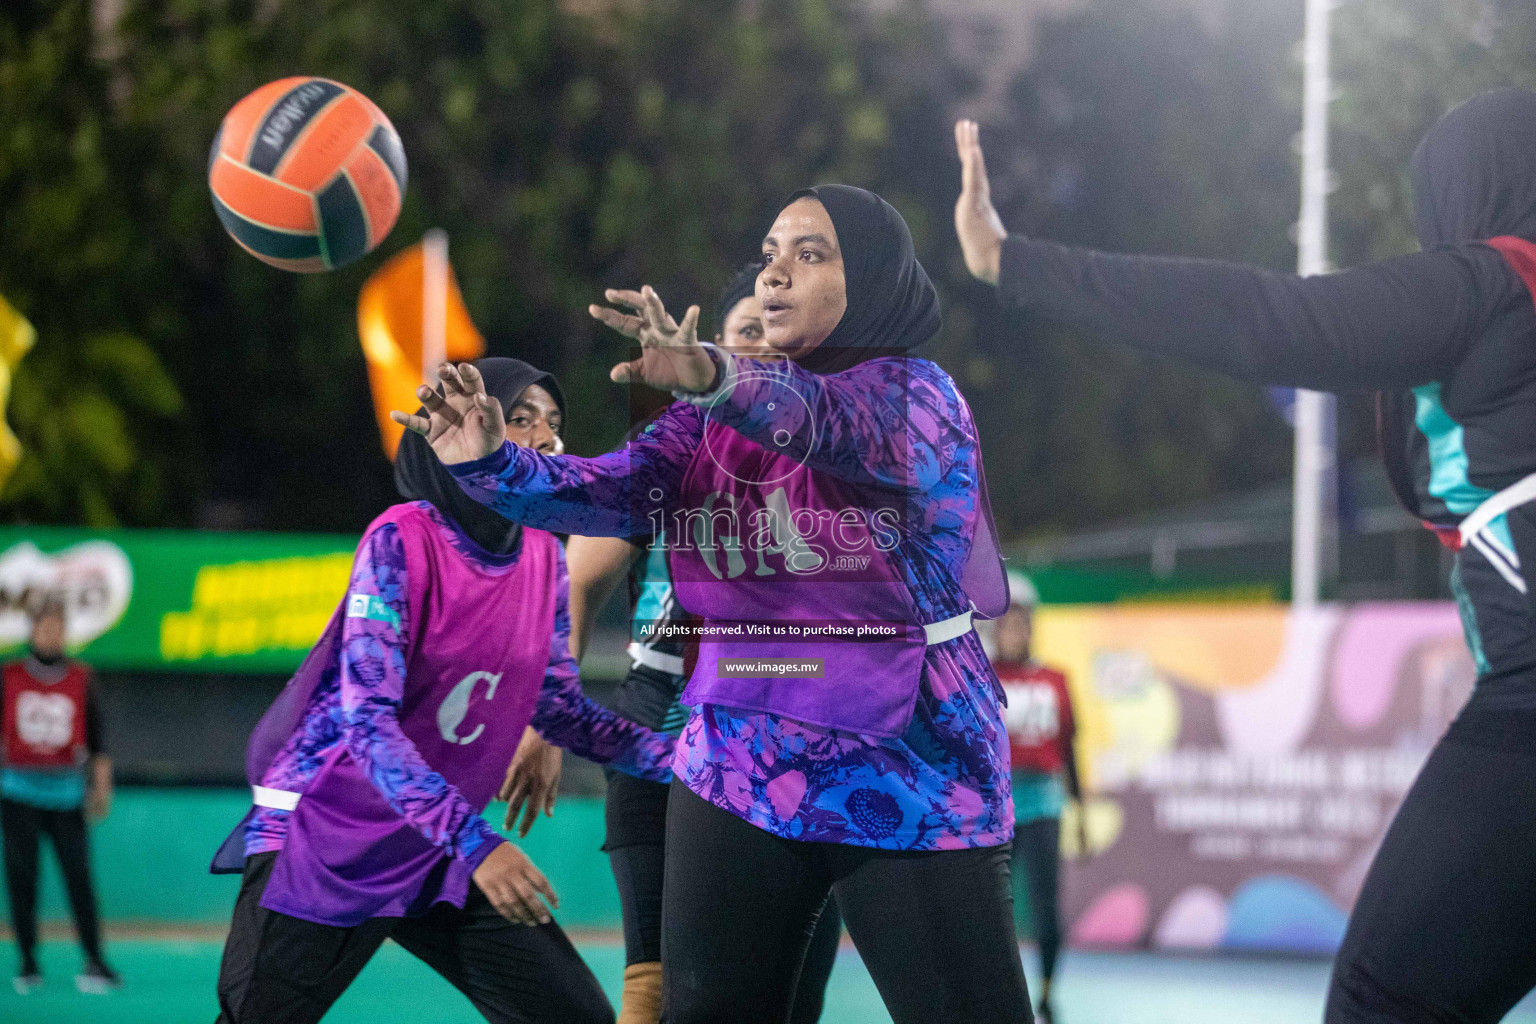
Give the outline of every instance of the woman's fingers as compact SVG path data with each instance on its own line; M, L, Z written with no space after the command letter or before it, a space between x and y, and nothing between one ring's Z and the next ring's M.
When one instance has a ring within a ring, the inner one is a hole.
M607 289L604 294L608 302L638 310L643 307L643 299L640 291L624 289Z
M984 200L990 193L983 152L979 142L979 127L974 121L962 120L956 124L957 147L962 166L962 193L974 201Z
M517 816L529 794L529 788L524 774L519 770L510 775L503 788L506 792L505 799L508 805L504 826L509 829L515 824Z
M979 128L974 121L958 121L955 131L957 149L962 165L962 189L955 206L955 227L967 268L977 279L996 285L1000 273L1002 244L1008 234L990 200L990 189L979 139Z
M698 344L697 333L697 327L700 315L700 308L697 304L688 309L681 325L679 325L677 342L681 345L689 346Z
M543 810L546 816L552 816L559 788L562 769L558 766L550 780L545 793L543 803Z
M984 163L979 143L979 127L973 121L962 121L959 126L959 149L962 166L962 191L974 200L987 192L988 186Z
M428 418L414 415L395 410L390 413L391 419L395 422L400 424L408 429L425 437L429 435L431 424Z
M519 909L524 923L533 927L550 921L549 909L538 899L537 889L525 874L512 876L509 880L511 899Z
M505 439L505 427L504 416L499 401L481 391L473 396L473 402L480 415L479 420L484 440L484 446L488 454L498 448Z
M522 809L523 819L518 829L519 838L525 838L538 818L540 807L544 800L542 796L530 791L526 796Z
M532 792L532 788L526 776L526 772L520 768L511 781L510 789L507 797L508 807L504 827L510 830L515 827L519 813L523 812Z
M529 860L524 870L524 877L533 891L544 896L551 907L559 907L559 900L553 888L541 871Z
M658 295L649 285L642 287L643 311L649 328L653 331L663 335L676 328Z
M643 359L637 359L615 365L610 372L610 379L617 383L627 383L633 380L642 380Z
M439 424L440 430L461 425L463 419L461 411L448 401L434 389L424 385L417 388L416 395L427 411L429 420Z
M595 305L589 305L589 314L609 327L632 339L638 338L645 322L642 318L622 313L617 310Z
M456 366L456 371L466 394L477 397L486 396L483 377L477 367L472 362L466 362Z
M450 407L470 403L485 395L483 379L477 368L471 363L454 364L450 362L445 362L439 366L439 379L442 385L446 406Z
M539 922L534 911L528 904L518 880L510 879L498 888L492 901L497 910L505 917L517 923L529 926L536 926Z
M439 368L439 379L442 384L445 396L450 400L455 397L473 397L479 390L483 390L483 383L477 370L469 363L458 365L446 361Z
M497 792L496 799L503 802L509 801L518 777L518 762L515 755L506 772L502 783Z

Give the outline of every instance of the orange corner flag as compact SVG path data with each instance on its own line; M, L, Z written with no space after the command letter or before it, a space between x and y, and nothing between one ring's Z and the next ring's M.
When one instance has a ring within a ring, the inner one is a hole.
M395 256L365 281L358 300L358 327L384 450L392 460L404 429L390 418L391 410L413 411L421 405L415 393L433 368L422 366L426 257L424 244L419 242ZM446 275L446 295L442 304L444 319L443 351L447 360L471 360L484 354L485 344L468 313L450 266Z

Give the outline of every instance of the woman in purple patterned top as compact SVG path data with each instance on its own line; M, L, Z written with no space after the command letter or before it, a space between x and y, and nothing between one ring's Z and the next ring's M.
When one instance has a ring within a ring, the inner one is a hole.
M593 315L642 343L640 358L614 368L612 378L670 389L679 400L622 451L589 459L544 456L499 443L500 424L472 369L444 368L445 397L423 396L430 416L395 417L424 435L468 493L515 522L584 535L632 536L660 525L667 530L680 599L726 639L705 637L685 701L695 709L677 744L669 814L663 957L668 1021L783 1021L815 917L834 886L852 936L896 1021L1030 1021L1031 1015L1012 923L1007 861L1012 822L1007 745L996 678L969 623L972 604L995 614L1006 600L970 410L949 377L934 364L905 354L940 328L937 299L899 214L875 195L845 186L826 186L795 196L765 238L759 283L768 344L790 359L768 363L730 355L696 341L697 307L675 323L653 291L607 293L639 316L593 307ZM897 639L887 642L737 642L756 617L786 636L896 623ZM815 655L819 668L794 657L762 659L762 653Z
M582 694L569 645L568 575L558 539L546 532L513 524L468 499L419 436L406 436L396 456L396 482L406 502L386 510L366 531L355 558L348 593L315 648L254 732L247 760L257 806L216 857L215 870L244 870L219 979L220 1022L318 1022L386 938L392 938L456 985L491 1021L611 1024L614 1014L598 983L544 905L556 898L540 871L481 817L526 726L532 724L554 743L656 782L668 780L673 740L614 715ZM555 379L518 360L488 359L479 364L505 422L506 442L551 455L559 451L563 403Z

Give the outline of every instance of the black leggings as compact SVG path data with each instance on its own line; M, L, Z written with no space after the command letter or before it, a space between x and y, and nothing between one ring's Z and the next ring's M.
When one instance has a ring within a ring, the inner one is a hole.
M1060 847L1060 818L1051 816L1016 825L1013 843L1013 863L1016 869L1022 869L1028 887L1029 903L1039 950L1043 980L1053 979L1061 943L1061 928L1058 886Z
M1433 752L1397 814L1370 869L1336 960L1326 1009L1325 1024L1491 1024L1500 1020L1536 983L1536 849L1531 842L1536 820L1536 711L1488 711L1476 695Z
M391 938L460 990L487 1021L503 1024L613 1024L613 1010L596 979L556 922L532 928L502 918L472 883L463 909L441 902L417 918L372 918L353 928L314 923L263 908L259 904L278 853L265 853L248 858L220 968L218 983L219 1024L317 1024L387 938Z
M30 962L34 956L37 937L36 906L41 836L47 835L51 840L60 865L81 946L90 960L100 960L100 935L96 904L89 866L88 832L82 809L62 811L40 809L14 800L0 799L0 828L3 832L4 865L13 923L19 949L24 959Z
M669 785L638 779L619 772L609 772L605 812L607 831L605 846L620 896L627 964L661 961L662 908L665 853L665 831ZM789 1024L813 1024L820 1019L829 978L835 962L843 924L834 900L829 900L818 920L795 991Z
M664 1019L670 1024L782 1024L788 1017L796 981L820 911L833 891L850 934L895 1024L1029 1024L1033 1019L1014 930L1008 845L942 852L905 852L781 839L711 805L674 780L669 802L663 925Z

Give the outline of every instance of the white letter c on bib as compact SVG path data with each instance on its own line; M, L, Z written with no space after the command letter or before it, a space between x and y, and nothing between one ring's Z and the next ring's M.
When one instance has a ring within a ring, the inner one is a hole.
M448 742L466 745L475 741L484 732L484 722L478 725L466 736L458 736L458 729L466 717L470 701L476 684L482 680L488 683L485 695L487 700L493 697L501 675L478 671L464 677L447 695L438 709L437 721L441 736Z

